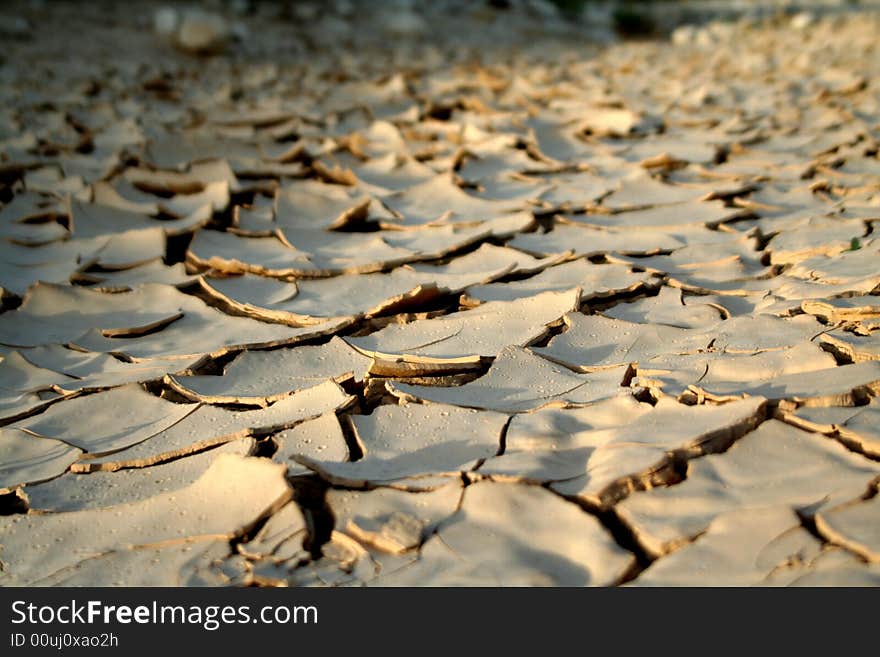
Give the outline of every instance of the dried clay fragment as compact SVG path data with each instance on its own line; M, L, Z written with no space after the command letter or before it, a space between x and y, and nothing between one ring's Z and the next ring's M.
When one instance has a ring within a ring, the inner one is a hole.
M461 507L449 520L441 523L435 536L429 539L422 548L419 560L384 577L376 578L375 584L385 586L559 586L610 585L619 580L633 563L633 556L619 547L598 520L578 507L539 487L479 481L466 489Z
M0 520L0 527L4 536L2 557L5 564L0 579L2 585L38 585L76 567L79 563L114 550L125 550L211 537L230 539L289 499L291 492L284 478L284 468L263 459L223 455L193 484L179 491L161 494L141 501L101 509L52 514L6 516Z

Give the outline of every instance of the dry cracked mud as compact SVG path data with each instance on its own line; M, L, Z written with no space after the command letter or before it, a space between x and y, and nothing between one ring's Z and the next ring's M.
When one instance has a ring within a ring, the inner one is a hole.
M5 4L0 95L0 585L419 586L879 585L880 575L880 75L879 16L849 12L796 23L783 16L704 27L699 37L597 43L562 19L529 13L538 3L447 3L389 12L383 5L272 3L234 21L221 52L193 53L152 33L152 5Z

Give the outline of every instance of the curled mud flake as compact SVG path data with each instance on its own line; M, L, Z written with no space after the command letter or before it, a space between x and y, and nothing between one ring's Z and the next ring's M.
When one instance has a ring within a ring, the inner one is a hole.
M725 453L709 455L689 461L686 480L673 486L634 493L616 506L624 521L634 528L640 543L651 553L659 556L685 543L705 530L714 518L729 510L784 504L809 515L831 503L854 499L863 493L868 484L880 473L880 465L848 450L841 445L820 435L809 433L774 420L768 420L740 439Z
M182 489L191 484L201 476L221 454L229 453L245 456L251 455L255 447L255 441L249 437L231 441L216 448L148 468L136 469L124 469L114 472L95 472L88 474L67 473L48 482L28 485L26 491L30 509L56 512L95 509L143 500L158 494Z
M588 372L631 363L643 363L663 354L680 355L693 353L708 349L712 337L704 329L692 330L660 324L638 323L596 315L573 313L566 316L568 330L552 338L546 347L530 347L534 353L574 370Z
M618 395L629 368L625 366L614 367L587 374L578 374L518 347L507 347L499 354L486 374L473 381L457 387L440 387L413 385L402 382L388 382L388 390L400 399L444 404L509 413L527 412L547 406L582 406Z
M15 426L49 438L59 439L88 453L86 458L108 454L134 445L173 426L195 411L197 405L173 403L150 394L137 384L129 384L120 387L63 401L54 405L41 414L19 422Z
M471 470L482 460L498 452L501 441L502 431L508 419L506 415L493 412L484 412L438 404L425 405L404 404L399 406L379 406L368 416L352 416L356 438L363 455L359 460L352 462L325 461L321 456L294 455L294 459L334 484L358 487L392 484L396 481L440 474L454 474Z
M783 586L809 573L810 563L822 552L822 543L801 525L800 517L789 507L779 506L730 511L715 518L704 532L689 543L656 561L631 583L635 586L697 585L716 586Z
M21 429L3 428L0 432L0 490L4 494L19 486L48 480L63 474L71 464L82 454L81 450L61 441L43 437Z
M663 286L658 295L644 298L628 303L619 304L602 312L607 316L616 319L647 324L656 324L684 328L699 328L706 329L715 325L725 317L717 307L707 304L684 305L681 291Z
M840 361L847 363L855 363L880 360L880 332L873 332L865 336L857 335L853 332L836 329L819 335L817 341L822 347Z
M340 383L351 380L362 383L373 361L348 345L341 338L335 337L325 344L309 345L265 351L243 351L228 363L220 375L172 375L166 380L176 392L191 400L214 404L239 404L257 406L265 406L299 391L314 387L330 379Z
M775 386L781 381L794 381L798 375L815 376L835 366L835 360L815 344L804 342L795 346L752 353L736 353L714 352L679 355L660 355L639 362L633 385L654 388L674 397L680 397L689 390L698 389L707 395L721 399L752 395L765 396L772 399L785 399L786 391ZM791 398L802 399L796 392Z
M272 457L274 461L287 465L289 475L293 476L310 474L312 471L298 461L298 456L328 462L343 462L351 460L349 448L339 420L335 412L329 412L317 418L303 422L293 427L274 434L271 438L278 447Z
M843 547L872 564L880 563L880 531L878 531L878 519L880 519L880 496L875 494L867 500L859 499L833 508L823 509L815 517L817 529L823 537L835 544Z
M506 461L509 455L513 462L534 463L531 479L550 484L552 489L564 495L578 498L598 507L608 507L636 490L645 490L677 481L676 464L684 460L725 449L736 440L756 427L764 418L764 400L757 398L716 406L687 406L664 399L648 410L640 409L641 413L634 421L619 426L578 432L567 439L553 439L524 450L509 447L504 455L488 461L480 468L480 472L494 472L511 477ZM580 472L570 466L578 462ZM565 458L564 453L570 453L572 458ZM563 467L552 465L564 462Z
M291 492L284 478L284 468L263 459L221 455L199 479L182 490L161 494L136 502L99 509L19 517L12 516L2 519L4 540L4 568L0 580L6 585L32 585L58 575L84 561L114 551L172 543L185 543L191 540L213 538L229 540L288 500ZM83 525L90 526L90 531L82 532ZM56 549L61 542L65 549Z
M633 556L618 546L597 519L576 506L539 487L490 482L479 482L466 488L461 508L448 520L441 523L435 535L426 542L421 551L419 560L411 566L378 578L375 583L382 585L471 585L558 586L609 585L619 580L633 563Z
M578 259L548 268L534 276L522 280L494 283L469 287L466 292L468 299L478 302L499 301L510 301L536 295L548 291L563 291L578 286L581 290L581 303L603 302L619 295L637 294L641 290L647 290L655 280L650 274L644 273L632 272L629 267L617 265L595 265L584 259Z
M120 469L147 467L206 450L212 447L250 436L263 436L292 427L304 421L316 418L329 411L341 410L353 402L353 398L348 395L333 381L327 381L289 395L265 408L234 410L203 404L190 404L186 406L197 407L179 422L124 449L104 454L84 458L72 466L72 472L116 471Z
M575 289L562 292L546 292L535 296L507 302L490 302L473 309L402 325L390 325L368 336L347 338L347 342L363 353L381 361L403 360L418 363L424 362L428 371L433 363L441 366L446 362L470 360L477 361L483 357L492 358L508 345L524 346L546 335L550 324L558 321L566 313L578 305L580 290Z

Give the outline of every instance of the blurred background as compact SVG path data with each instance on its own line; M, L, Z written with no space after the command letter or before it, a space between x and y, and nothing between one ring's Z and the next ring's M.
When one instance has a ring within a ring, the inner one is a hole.
M166 38L180 49L200 54L215 54L235 44L246 44L252 49L257 46L251 41L271 39L279 28L293 38L279 50L361 44L398 46L401 40L430 41L437 36L487 48L536 35L575 38L600 44L620 39L664 38L673 35L676 40L712 41L725 23L790 22L800 30L818 18L861 11L873 12L880 8L880 0L781 0L762 2L751 0L434 0L426 3L418 0L202 0L197 2L109 1L87 3L39 0L5 1L0 9L0 34L4 39L27 40L61 16L70 30L85 20L95 27L107 27L121 21ZM271 49L278 50L279 44L271 43Z

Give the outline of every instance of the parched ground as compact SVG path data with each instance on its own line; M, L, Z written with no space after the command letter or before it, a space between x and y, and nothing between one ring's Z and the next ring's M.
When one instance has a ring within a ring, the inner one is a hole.
M869 13L731 23L678 31L673 39L605 43L536 3L509 9L436 3L427 9L338 3L337 9L258 4L256 15L231 17L225 51L197 57L172 46L194 36L153 33L154 4L4 4L0 105L0 355L0 585L825 585L880 584L880 241L873 236L880 219L880 18Z

